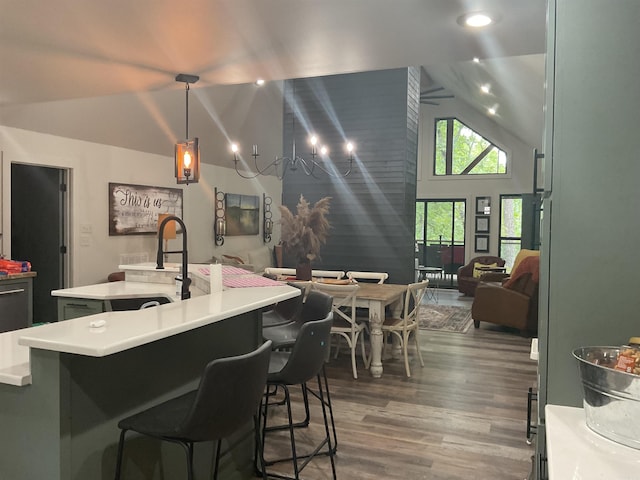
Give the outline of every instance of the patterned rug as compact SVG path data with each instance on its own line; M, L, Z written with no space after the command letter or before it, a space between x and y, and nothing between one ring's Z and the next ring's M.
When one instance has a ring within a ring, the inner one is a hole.
M443 331L457 333L466 333L472 324L471 310L465 307L442 305L427 304L420 307L419 318L420 329Z

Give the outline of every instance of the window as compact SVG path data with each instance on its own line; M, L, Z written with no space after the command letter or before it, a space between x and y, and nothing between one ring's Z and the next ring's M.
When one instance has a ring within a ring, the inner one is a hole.
M507 174L507 154L491 142L455 118L436 119L435 130L435 150L434 173L437 176Z
M507 268L510 271L516 256L522 247L522 237L523 201L521 195L501 195L500 214L499 256L505 259Z

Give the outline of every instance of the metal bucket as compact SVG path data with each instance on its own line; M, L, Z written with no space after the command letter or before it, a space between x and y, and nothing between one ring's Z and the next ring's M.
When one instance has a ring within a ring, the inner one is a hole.
M589 428L599 434L611 440L636 449L640 449L640 376L613 369L620 351L620 347L600 346L594 347L581 347L574 350L573 354L579 363L579 368L584 394L584 408L586 416L586 423Z

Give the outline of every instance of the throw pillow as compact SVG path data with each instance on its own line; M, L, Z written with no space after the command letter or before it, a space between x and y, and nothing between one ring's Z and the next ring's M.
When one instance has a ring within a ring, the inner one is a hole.
M522 249L521 249L514 260L513 267L512 265L511 271L512 273L516 271L517 268L521 261L528 257L533 256L539 256L540 252L536 250Z
M483 264L478 262L474 262L473 277L474 278L480 278L486 271L482 270L482 266L483 267L497 268L498 267L497 263L489 264Z

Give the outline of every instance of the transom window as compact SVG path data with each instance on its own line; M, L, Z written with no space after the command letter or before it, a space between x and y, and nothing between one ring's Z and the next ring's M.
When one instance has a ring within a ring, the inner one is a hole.
M507 174L507 157L506 153L489 140L479 134L460 121L455 118L435 119L435 151L434 172L436 176L471 175Z

